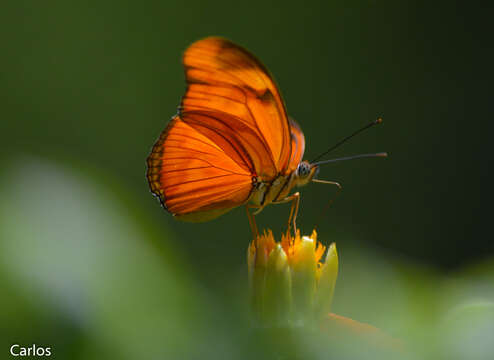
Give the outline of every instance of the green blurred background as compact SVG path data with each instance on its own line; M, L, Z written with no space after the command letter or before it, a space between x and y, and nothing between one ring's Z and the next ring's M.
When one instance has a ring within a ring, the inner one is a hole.
M250 333L246 316L246 248L251 236L243 207L204 225L176 222L149 192L145 175L145 160L154 141L175 112L185 87L180 55L191 42L209 35L222 35L252 50L274 74L291 115L299 122L306 136L306 159L311 159L357 128L381 115L385 122L334 152L334 156L387 150L389 159L371 159L327 165L318 177L341 182L344 190L329 209L327 205L336 190L316 183L301 189L302 199L298 225L307 234L316 225L323 243L337 242L341 264L333 311L377 326L396 337L425 346L418 358L480 358L493 348L490 340L481 336L493 331L494 243L491 236L490 139L493 128L492 84L493 80L492 11L454 3L402 1L211 2L191 1L112 2L4 1L0 15L0 144L0 207L0 354L7 356L12 343L52 345L55 359L123 358L241 358L269 354L271 347ZM270 206L257 218L260 226L283 230L290 206ZM458 337L474 339L456 349Z

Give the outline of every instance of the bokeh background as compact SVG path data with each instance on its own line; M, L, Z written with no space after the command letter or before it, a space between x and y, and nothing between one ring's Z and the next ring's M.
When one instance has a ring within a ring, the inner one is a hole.
M145 176L145 160L154 141L175 112L185 87L180 55L188 44L204 36L222 35L248 48L266 64L277 80L291 115L300 123L306 137L306 158L310 160L354 130L381 115L385 121L334 152L331 157L374 151L389 151L389 159L368 159L329 165L322 169L320 178L341 182L344 190L328 208L336 189L316 183L303 188L298 226L307 234L316 226L323 243L337 242L341 263L333 311L374 325L412 345L417 358L488 359L494 334L494 244L491 233L492 193L490 169L494 106L492 100L493 67L492 22L490 10L458 2L372 1L241 2L161 1L38 2L18 0L4 2L0 14L0 165L0 353L7 358L11 343L52 346L52 358L66 359L115 358L245 358L274 355L276 346L251 332L246 314L247 302L246 248L251 237L243 207L207 224L189 224L175 221L149 192ZM282 232L290 206L269 206L258 218L259 226ZM328 358L314 351L312 357Z

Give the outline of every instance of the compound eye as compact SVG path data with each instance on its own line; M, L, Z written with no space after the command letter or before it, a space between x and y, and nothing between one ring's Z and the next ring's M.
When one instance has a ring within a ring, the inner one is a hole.
M299 177L304 177L308 176L310 172L310 168L308 164L304 162L303 162L298 165L298 167L297 172Z

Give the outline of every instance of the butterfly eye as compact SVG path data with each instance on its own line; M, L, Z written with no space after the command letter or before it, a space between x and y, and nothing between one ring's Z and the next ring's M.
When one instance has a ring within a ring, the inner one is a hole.
M302 178L307 177L310 173L310 165L306 162L302 162L298 165L297 170L297 175Z

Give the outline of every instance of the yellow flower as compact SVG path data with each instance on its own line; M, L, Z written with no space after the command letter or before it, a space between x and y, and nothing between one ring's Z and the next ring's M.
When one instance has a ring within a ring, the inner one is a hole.
M251 242L248 249L248 264L252 306L254 314L262 324L277 325L303 325L326 316L330 311L338 270L338 258L335 243L331 244L326 253L326 247L317 241L317 234L315 229L311 235L301 237L299 231L294 237L288 232L282 236L281 242L275 242L272 232L268 230ZM325 259L321 261L325 252Z

